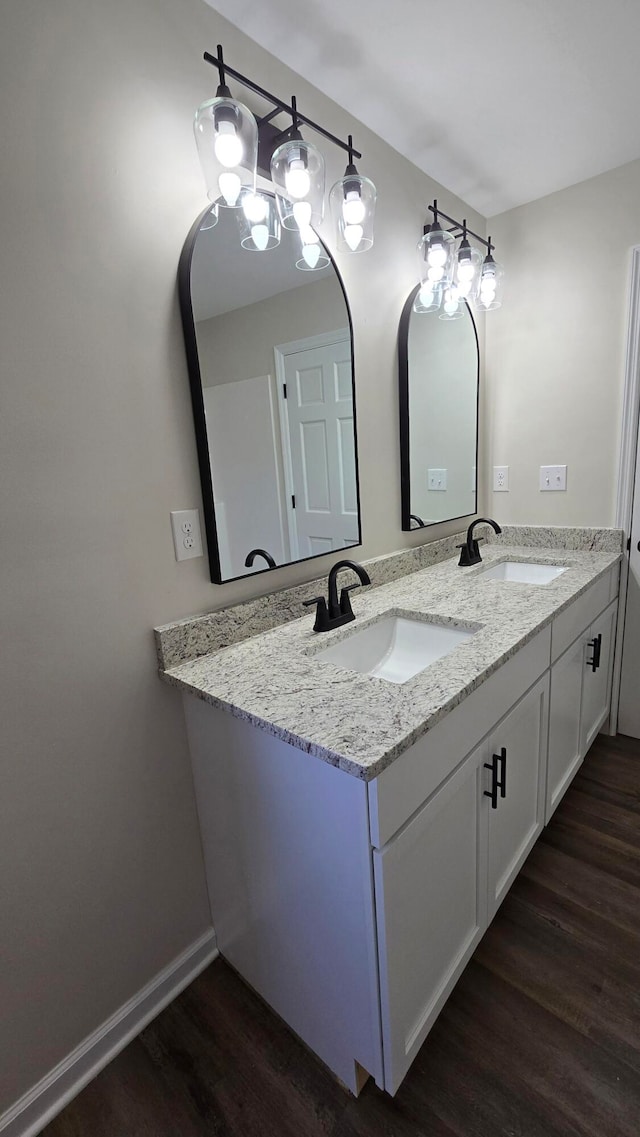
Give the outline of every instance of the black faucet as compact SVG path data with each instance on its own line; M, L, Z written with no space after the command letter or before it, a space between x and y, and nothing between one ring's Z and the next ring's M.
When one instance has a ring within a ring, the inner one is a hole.
M481 523L485 523L492 526L496 534L502 533L501 527L493 520L486 518L478 518L470 524L467 532L466 543L461 545L457 546L461 551L459 562L459 566L466 567L481 563L481 559L479 548L479 541L484 538L473 539L473 531L476 526Z
M409 516L410 522L413 520L417 522L418 527L424 527L425 523L424 522L419 515L411 513Z
M245 560L245 567L252 567L254 561L257 556L264 558L270 568L276 568L276 563L272 556L265 550L260 548L257 548L250 551Z
M355 619L351 606L349 593L360 585L354 584L342 588L339 602L337 592L337 576L339 571L344 568L352 569L359 578L361 585L367 585L371 583L368 573L361 565L351 560L341 560L333 565L329 573L328 582L328 603L324 596L317 597L303 602L304 606L317 605L314 631L319 632L327 631L340 626Z

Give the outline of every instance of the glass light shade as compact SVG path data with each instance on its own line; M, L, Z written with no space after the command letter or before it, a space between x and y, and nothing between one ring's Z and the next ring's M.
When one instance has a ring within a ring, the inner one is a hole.
M219 217L219 212L217 204L213 204L203 218L200 224L200 231L213 228L218 223Z
M494 261L490 253L484 261L479 282L476 304L480 311L489 311L502 307L504 271L501 265Z
M285 228L302 230L310 225L317 226L322 222L324 210L325 168L323 155L315 146L301 138L294 137L284 142L275 150L271 160L271 177L276 193L278 209L282 224Z
M428 282L423 282L414 300L413 309L415 312L420 314L438 311L441 305L443 289L441 285L432 285Z
M420 240L417 247L418 251L420 280L435 285L447 286L453 279L455 251L455 241L451 234L443 230L439 226L435 229L431 226Z
M372 247L374 238L374 218L377 193L374 183L369 179L357 173L347 174L335 183L330 192L330 201L333 219L336 227L338 251L350 253L366 251Z
M442 309L439 314L439 320L451 321L459 319L463 317L465 313L464 299L460 295L457 285L455 283L450 285L443 290Z
M275 248L280 244L281 228L274 197L267 194L255 193L250 189L245 189L241 194L238 209L236 215L242 247L250 251L265 251Z
M462 298L470 301L476 299L478 288L481 268L483 259L482 254L477 248L463 241L455 257L454 281Z
M201 105L195 115L194 130L199 156L205 179L209 199L222 207L238 208L242 187L255 188L258 141L258 129L254 114L243 104L227 96L217 96Z
M300 231L301 256L296 262L296 267L301 271L317 271L327 267L330 263L330 259L323 247L317 233L309 226Z

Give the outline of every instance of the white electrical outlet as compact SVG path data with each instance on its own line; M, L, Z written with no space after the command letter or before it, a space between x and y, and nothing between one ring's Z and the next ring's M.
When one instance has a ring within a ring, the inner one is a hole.
M428 469L428 489L432 491L446 491L447 487L447 469Z
M540 466L540 491L566 491L567 477L567 465Z
M509 466L493 466L493 492L505 492L509 490Z
M193 510L171 511L170 515L176 561L202 556L203 552L198 509Z

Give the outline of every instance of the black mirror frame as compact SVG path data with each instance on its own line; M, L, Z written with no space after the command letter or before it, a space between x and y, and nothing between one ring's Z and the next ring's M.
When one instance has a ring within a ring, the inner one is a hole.
M178 266L178 289L196 438L196 445L201 484L204 520L211 582L220 585L275 571L288 566L335 555L332 551L285 562L272 568L268 566L240 576L222 579L208 438L195 324L191 299L191 269L195 245L202 221L211 208L210 203L196 219L190 230L183 247ZM351 356L355 476L358 517L358 542L347 548L359 548L362 544L362 524L360 490L356 404L354 339L351 312L344 283L333 256L320 237L321 244L332 265L342 291L348 320Z
M478 333L471 309L464 300L473 330L476 349L476 384L475 491L475 509L467 513L439 521L413 526L410 521L417 519L417 515L411 511L410 493L411 489L410 474L410 425L409 402L409 367L408 344L409 325L414 301L421 287L418 283L409 295L402 310L398 333L400 457L401 473L401 504L402 530L415 532L419 529L426 528L475 515L478 503L478 458L479 436L480 360Z

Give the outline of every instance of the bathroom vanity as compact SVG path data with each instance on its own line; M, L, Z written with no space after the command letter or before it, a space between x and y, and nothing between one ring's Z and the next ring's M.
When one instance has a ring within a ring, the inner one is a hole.
M452 559L353 596L356 622L325 635L313 635L310 615L219 651L167 667L162 677L183 690L213 920L221 953L355 1094L368 1074L393 1095L540 832L550 818L609 711L620 554L614 544L602 551L530 548L497 542L486 547L483 564L462 570ZM354 668L349 640L391 617L469 633L432 664L403 682L380 678ZM527 565L542 566L545 583L531 582Z

